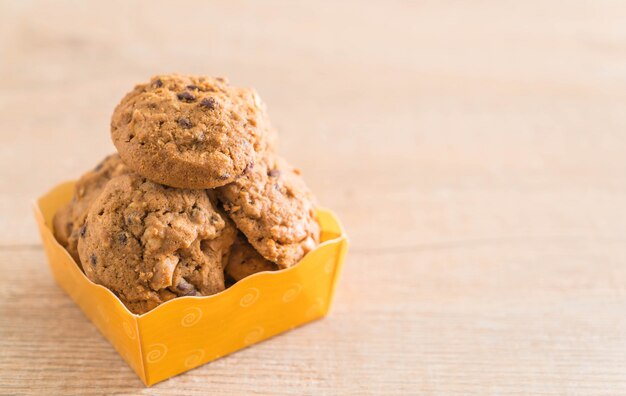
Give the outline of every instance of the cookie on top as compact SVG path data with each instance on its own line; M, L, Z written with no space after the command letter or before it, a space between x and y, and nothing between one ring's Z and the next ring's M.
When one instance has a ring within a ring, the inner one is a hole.
M264 105L253 89L233 87L223 78L185 76L172 74L155 76L147 83L138 85L124 97L114 111L111 123L112 140L124 162L137 173L155 182L178 188L203 189L219 187L232 182L246 171L254 160L255 153L267 150L275 139L274 133L269 124Z

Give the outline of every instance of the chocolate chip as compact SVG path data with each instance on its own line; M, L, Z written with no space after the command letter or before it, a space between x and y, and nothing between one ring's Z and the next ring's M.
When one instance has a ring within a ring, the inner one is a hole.
M118 235L118 241L122 244L126 244L127 240L127 235L124 233L122 233Z
M90 262L92 266L96 266L97 260L96 256L95 254L91 254L90 258Z
M179 291L183 292L182 295L185 296L195 296L200 295L193 285L187 282L185 278L181 278L176 286L176 287Z
M191 84L189 85L187 85L186 88L192 90L199 90L199 87L195 85Z
M183 279L181 279L181 281L176 286L178 290L185 291L193 290L193 285L190 284Z
M159 88L163 86L163 83L161 79L157 79L154 83L154 87Z
M185 92L178 93L177 96L178 99L185 102L192 102L196 100L196 97L192 94L190 92L184 91Z
M271 177L279 177L281 173L280 170L276 169L271 169L273 170L268 171L268 176Z
M131 216L127 216L126 221L127 224L130 225L133 223L132 217Z
M80 228L79 233L80 237L84 237L86 233L86 225L87 227L86 223Z
M100 170L101 169L102 169L104 162L105 161L101 161L99 164L98 163L94 169L95 172L96 170L96 172Z
M215 109L216 105L216 102L214 98L210 97L209 98L205 98L201 100L200 105L210 110L211 110Z
M178 119L178 124L182 127L188 129L192 127L193 125L189 119L183 117L183 118Z

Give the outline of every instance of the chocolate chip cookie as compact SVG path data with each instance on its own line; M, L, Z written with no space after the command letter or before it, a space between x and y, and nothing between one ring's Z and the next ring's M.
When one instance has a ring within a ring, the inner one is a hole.
M229 250L236 237L236 231L223 214L216 210L204 190L175 189L154 183L134 173L111 178L89 209L87 217L80 234L78 249L85 273L94 282L103 285L116 293L132 312L142 314L162 303L178 296L210 295L225 289L223 272Z
M228 263L225 270L226 275L236 282L255 273L266 271L273 271L278 269L276 265L262 257L248 242L243 235L240 234L235 242L232 246L229 256Z
M104 187L112 177L124 174L129 173L130 169L124 165L119 156L116 154L108 156L103 160L93 169L82 175L75 185L74 194L72 201L58 211L53 220L54 229L55 236L61 245L65 247L80 266L80 262L77 249L77 245L83 224L87 215L88 209L97 196L101 193Z
M283 159L271 154L267 154L259 157L245 174L232 183L216 189L216 193L224 208L236 225L245 235L250 243L264 258L277 264L279 268L286 268L295 264L308 252L318 244L320 228L317 222L313 196L302 180L299 170L294 168Z
M111 128L112 139L125 163L139 174L155 182L178 188L202 189L213 188L232 182L250 167L256 152L266 151L275 139L263 104L254 90L250 89L233 87L223 78L199 77L176 75L154 76L149 83L137 85L134 90L127 94L116 108L112 117Z
M68 244L68 239L72 231L73 221L72 223L73 202L69 202L64 205L58 209L53 218L53 231L54 235L57 240L63 247L67 248Z

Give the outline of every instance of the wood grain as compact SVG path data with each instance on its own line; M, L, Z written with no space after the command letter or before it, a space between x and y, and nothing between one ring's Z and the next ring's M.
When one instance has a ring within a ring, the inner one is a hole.
M4 285L0 290L0 394L248 394L607 395L626 394L626 45L626 5L615 1L478 1L468 2L445 1L405 2L172 2L0 2L0 275ZM59 181L76 177L113 149L108 134L109 114L124 92L153 74L170 71L226 75L236 84L254 85L268 104L272 118L281 133L281 152L301 168L322 204L336 210L346 227L352 243L332 313L328 318L267 341L147 389L51 278L30 211L30 201Z

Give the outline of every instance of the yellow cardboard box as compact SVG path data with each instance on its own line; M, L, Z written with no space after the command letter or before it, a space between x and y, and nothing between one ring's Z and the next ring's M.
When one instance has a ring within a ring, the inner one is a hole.
M59 207L70 200L73 193L74 182L67 182L56 187L37 200L34 206L35 215L54 278L110 342L139 377L148 386L326 315L330 306L348 246L347 238L341 225L331 210L317 209L322 231L320 246L305 256L296 266L281 271L253 274L219 294L203 297L184 297L173 299L142 315L132 314L112 292L103 286L92 283L82 272L67 252L55 239L51 230L52 218Z

